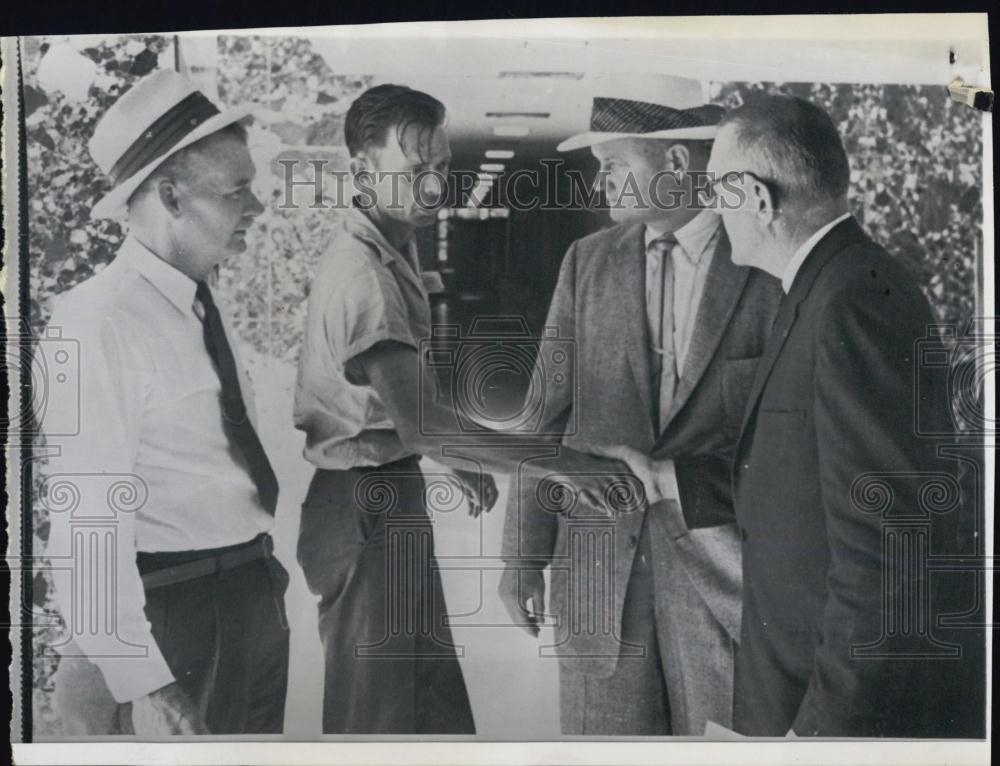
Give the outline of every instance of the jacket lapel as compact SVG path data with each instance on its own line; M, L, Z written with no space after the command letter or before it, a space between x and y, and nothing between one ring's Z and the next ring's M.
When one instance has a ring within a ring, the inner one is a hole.
M774 325L755 375L742 421L740 443L743 438L774 365L798 316L800 304L805 300L823 267L838 253L854 242L864 238L864 233L853 217L834 227L816 246L813 252L806 259L793 282L790 292L782 299Z
M618 240L614 256L620 281L615 287L615 295L622 309L622 335L626 340L626 350L640 396L644 412L648 413L651 429L655 415L652 391L649 333L647 321L645 296L646 286L645 249L643 245L643 225L628 226Z
M749 269L735 265L731 262L729 241L720 223L720 232L702 294L684 367L666 421L667 427L687 401L707 368L733 315L741 293L749 276Z
M785 296L782 300L762 357L758 365L748 399L741 426L741 439L762 392L771 370L798 316L798 308L801 298L796 298L790 294Z

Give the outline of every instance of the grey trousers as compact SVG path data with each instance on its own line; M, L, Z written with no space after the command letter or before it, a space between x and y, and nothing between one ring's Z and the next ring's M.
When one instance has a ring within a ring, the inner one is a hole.
M564 735L644 736L648 735L702 736L708 719L731 728L733 705L733 661L736 644L708 606L703 588L694 584L698 574L689 569L692 556L712 555L714 542L692 554L692 541L724 536L723 528L699 530L686 533L675 517L654 506L645 515L624 601L620 636L623 643L643 646L645 652L622 651L612 675L604 676L574 671L572 657L562 656L560 663L561 728Z
M653 562L648 513L639 540L623 608L621 638L623 642L644 647L644 656L628 656L634 652L622 653L612 676L604 677L576 672L566 660L560 662L560 688L561 726L563 735L671 735L669 705L660 643L657 638L658 629L655 605Z

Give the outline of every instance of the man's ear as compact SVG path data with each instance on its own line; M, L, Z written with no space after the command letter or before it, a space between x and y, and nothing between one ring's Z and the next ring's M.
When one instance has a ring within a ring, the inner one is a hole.
M752 203L752 208L755 214L763 225L768 225L773 221L776 211L776 206L774 196L767 184L757 178L753 178L751 187Z
M607 193L607 187L609 176L609 172L603 168L599 168L596 172L589 189L590 193L606 197Z
M180 217L182 213L178 190L174 182L166 178L162 178L156 185L156 192L163 207L174 217Z
M349 168L352 175L357 175L366 171L367 165L367 159L362 156L351 156L349 163Z
M350 158L349 168L357 183L368 186L370 186L373 182L372 174L374 169L371 158L365 152Z
M686 174L690 166L690 153L687 147L679 142L668 147L665 153L666 157L666 169L681 176Z

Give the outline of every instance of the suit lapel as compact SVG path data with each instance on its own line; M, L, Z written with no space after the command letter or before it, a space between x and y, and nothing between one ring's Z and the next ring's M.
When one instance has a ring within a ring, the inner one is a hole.
M741 435L745 430L776 360L798 316L798 308L801 298L796 298L791 295L786 295L782 300L762 357L758 365L745 410L741 427Z
M729 241L720 223L719 235L702 294L684 367L666 421L666 427L686 403L709 364L733 315L741 293L749 276L749 269L734 265L731 260Z
M805 300L823 267L838 253L849 245L865 236L855 219L851 218L834 227L816 246L812 253L808 255L793 283L790 292L782 299L775 322L756 372L743 417L740 442L743 438L771 372L798 316L800 304Z
M640 395L644 412L648 413L651 429L655 415L651 378L649 333L647 321L645 296L646 286L645 249L643 245L644 226L628 226L617 241L615 259L620 281L614 290L622 308L622 335L626 340L627 353Z

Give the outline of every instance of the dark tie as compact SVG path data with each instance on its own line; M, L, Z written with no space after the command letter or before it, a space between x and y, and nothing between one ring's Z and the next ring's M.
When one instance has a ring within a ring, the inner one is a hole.
M674 397L678 379L676 354L674 344L673 297L674 275L674 266L672 252L677 240L673 234L667 234L649 243L647 250L648 257L654 258L659 267L654 273L659 277L658 282L648 287L653 291L649 297L659 298L660 320L659 332L654 334L653 390L657 393L658 427L662 431Z
M203 334L206 347L221 381L221 401L224 429L231 442L236 445L245 457L257 488L261 504L271 515L275 513L278 491L278 484L272 468L257 434L247 415L247 410L241 392L235 360L224 330L220 314L215 304L209 286L200 280L197 284L196 295L204 310Z

